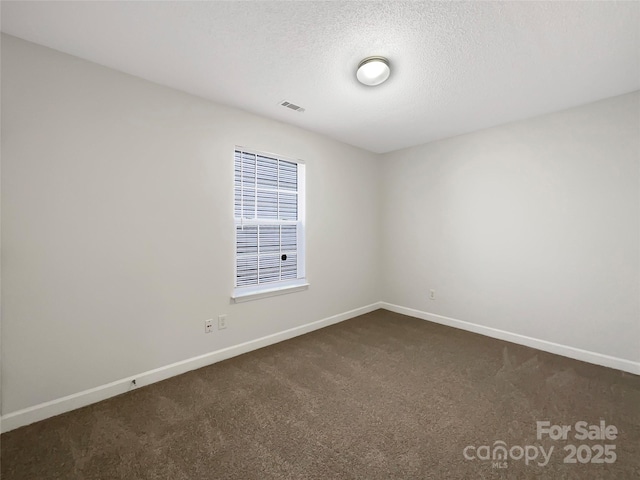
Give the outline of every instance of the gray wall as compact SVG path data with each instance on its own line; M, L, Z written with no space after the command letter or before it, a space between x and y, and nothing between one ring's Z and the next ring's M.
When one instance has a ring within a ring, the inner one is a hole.
M388 154L383 159L382 209L384 274L383 299L389 303L563 345L637 362L640 358L639 256L640 246L639 174L640 146L640 93L636 92L588 105ZM436 290L436 300L429 300L429 289Z
M2 36L2 324L3 414L11 412L176 362L368 305L379 300L378 212L373 207L377 198L377 156L290 126L225 107L8 36ZM305 160L307 173L307 276L312 286L306 291L230 306L234 269L233 184L233 152L235 144ZM204 335L204 320L228 313L228 329Z

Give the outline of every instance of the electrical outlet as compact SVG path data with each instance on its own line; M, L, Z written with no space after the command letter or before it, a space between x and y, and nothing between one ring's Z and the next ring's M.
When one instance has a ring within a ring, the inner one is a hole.
M226 329L227 327L227 316L226 314L224 315L219 315L218 320L218 328L219 330Z
M434 289L430 289L429 293L429 297L431 300L435 300L436 298L436 293Z
M205 321L205 333L211 333L213 329L212 324L213 320L211 319L209 319Z

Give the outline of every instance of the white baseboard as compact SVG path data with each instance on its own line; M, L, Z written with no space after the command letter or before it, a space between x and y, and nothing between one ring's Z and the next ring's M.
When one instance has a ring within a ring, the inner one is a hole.
M640 363L620 358L580 349L480 325L384 302L378 302L366 306L240 344L188 359L67 396L10 413L0 417L0 432L5 432L116 396L132 389L131 383L135 378L138 388L199 368L320 329L381 308L394 312L522 345L571 358L640 375Z
M366 306L260 338L178 362L77 393L20 410L4 415L0 419L0 429L2 433L79 408L89 405L126 392L132 389L147 385L233 357L338 323L357 316L362 315L381 308L379 302ZM132 382L135 378L137 387L132 387Z
M616 369L640 376L640 362L637 362L551 342L472 323L422 311L392 304L385 302L379 302L380 308L417 318L452 327L472 332L551 353L594 364Z

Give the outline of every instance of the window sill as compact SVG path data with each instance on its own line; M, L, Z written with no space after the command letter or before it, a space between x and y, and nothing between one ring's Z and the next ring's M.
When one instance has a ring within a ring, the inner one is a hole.
M274 296L287 294L309 289L309 283L304 279L293 284L268 288L254 289L246 289L248 290L238 289L234 290L231 299L233 303L240 303Z

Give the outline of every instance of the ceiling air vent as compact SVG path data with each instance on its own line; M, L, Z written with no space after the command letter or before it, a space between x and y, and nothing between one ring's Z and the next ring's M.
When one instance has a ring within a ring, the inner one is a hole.
M285 101L280 102L281 107L282 106L291 109L300 113L304 112L306 110L305 109L299 106L292 103Z

